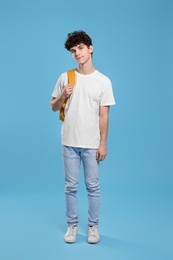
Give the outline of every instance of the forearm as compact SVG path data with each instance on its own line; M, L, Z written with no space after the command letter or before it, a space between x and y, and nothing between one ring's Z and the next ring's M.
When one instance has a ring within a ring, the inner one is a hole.
M57 111L61 109L61 107L65 100L65 98L63 94L62 93L59 97L55 98L52 99L50 103L53 111Z
M108 115L109 109L108 107L104 107L100 109L99 123L100 129L100 144L97 151L96 156L96 160L101 161L105 159L107 152L107 148L106 144L107 142L108 126Z
M101 115L99 119L100 131L100 146L105 145L105 147L107 142L108 128L108 112L107 114Z
M53 111L56 111L61 109L61 107L65 100L67 98L72 94L73 88L71 85L72 84L67 84L64 88L63 92L56 98L52 98L51 102L50 103Z

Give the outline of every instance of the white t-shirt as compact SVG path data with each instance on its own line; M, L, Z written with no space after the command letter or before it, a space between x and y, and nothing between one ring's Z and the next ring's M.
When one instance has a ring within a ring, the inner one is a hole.
M76 71L76 83L74 87L73 92L67 102L64 113L65 113L65 119L62 128L61 132L62 136L62 144L67 146L76 147L87 148L91 148L98 149L100 142L99 113L100 106L107 106L114 105L115 102L112 89L112 85L110 79L101 73L97 69L93 73L85 75L81 74ZM67 72L63 72L57 81L52 96L56 98L60 95L63 90L64 86L68 84L67 76Z

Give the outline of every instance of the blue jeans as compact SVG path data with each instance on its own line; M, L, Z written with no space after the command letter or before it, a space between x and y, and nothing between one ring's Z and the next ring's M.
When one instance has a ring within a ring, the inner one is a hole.
M97 225L99 222L100 197L100 190L98 174L99 167L99 163L96 159L96 153L97 149L80 148L65 146L63 146L63 157L65 177L65 191L66 213L67 221L68 225L71 224L78 224L78 206L77 191L79 182L80 168L81 160L83 164L85 183L88 194L88 225Z

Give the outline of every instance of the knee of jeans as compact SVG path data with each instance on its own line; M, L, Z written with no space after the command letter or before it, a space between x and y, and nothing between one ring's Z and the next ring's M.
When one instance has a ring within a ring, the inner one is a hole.
M65 192L68 193L73 193L77 192L78 184L77 182L65 182Z
M87 191L92 193L93 192L99 192L100 190L100 186L98 181L95 181L91 182L86 182L86 187Z

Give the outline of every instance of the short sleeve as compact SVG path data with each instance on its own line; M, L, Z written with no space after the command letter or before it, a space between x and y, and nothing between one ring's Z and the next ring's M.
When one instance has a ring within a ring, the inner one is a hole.
M64 88L64 87L67 83L67 73L65 72L66 73L62 73L58 79L55 86L53 93L52 92L52 97L57 98L62 92Z
M111 81L108 79L107 78L106 84L103 91L100 102L100 106L104 106L115 105L115 101L113 92L112 85Z

